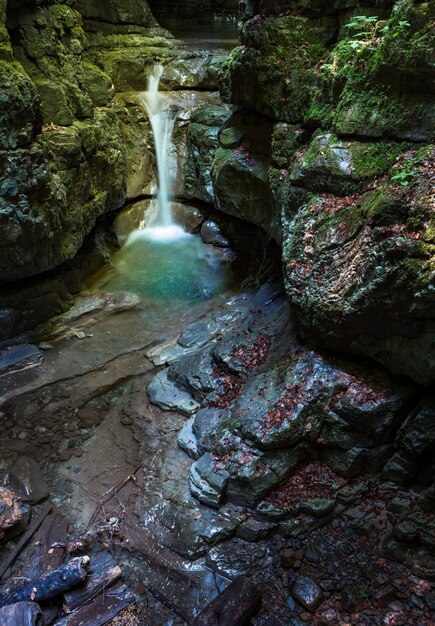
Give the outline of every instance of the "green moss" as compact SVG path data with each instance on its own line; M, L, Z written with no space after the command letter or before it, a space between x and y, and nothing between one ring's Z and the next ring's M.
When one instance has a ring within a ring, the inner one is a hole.
M247 22L242 37L243 46L234 55L227 66L227 78L230 83L233 102L254 109L275 119L295 122L302 120L309 105L316 72L315 67L325 52L324 46L320 43L317 29L312 27L310 20L295 16L282 16L262 20L254 19Z
M377 176L381 173L387 171L400 155L406 150L410 148L409 144L400 142L386 141L380 141L366 144L359 143L355 143L352 151L353 161L353 166L357 172L361 174L364 178L373 178Z
M419 140L424 140L431 135L431 111L427 104L428 98L421 86L430 85L433 68L432 59L433 17L429 3L416 3L409 0L400 0L395 5L389 20L372 25L372 30L363 35L340 40L327 57L320 69L318 82L307 121L328 126L331 122L335 130L342 134L354 134L376 137L387 135ZM331 105L333 112L331 120Z

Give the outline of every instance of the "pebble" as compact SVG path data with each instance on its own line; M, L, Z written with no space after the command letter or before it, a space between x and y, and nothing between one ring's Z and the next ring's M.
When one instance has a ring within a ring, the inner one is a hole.
M311 612L315 611L321 603L324 597L321 588L310 578L303 576L299 576L296 581L293 587L292 592L294 599L305 609Z
M332 609L329 609L322 613L321 617L325 623L329 624L333 624L337 622L338 620L338 616L336 611Z
M308 548L305 553L305 557L309 562L314 563L316 564L320 562L320 556L318 552L310 548Z

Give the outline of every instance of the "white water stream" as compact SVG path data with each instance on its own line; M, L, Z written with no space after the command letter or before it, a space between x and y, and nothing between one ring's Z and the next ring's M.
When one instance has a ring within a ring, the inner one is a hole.
M139 95L146 109L152 128L155 146L158 178L158 188L154 204L149 211L149 217L145 220L144 229L138 230L131 234L128 243L139 238L144 238L156 241L170 241L189 236L181 227L173 222L170 202L173 188L172 172L176 172L176 165L174 161L172 145L172 136L175 119L169 105L169 101L166 95L159 91L160 80L163 73L163 66L156 65L148 80L148 89Z

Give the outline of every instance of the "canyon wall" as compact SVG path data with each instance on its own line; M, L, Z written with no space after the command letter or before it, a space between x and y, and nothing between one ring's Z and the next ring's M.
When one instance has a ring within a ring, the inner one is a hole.
M316 345L373 357L397 374L405 374L425 385L435 379L434 218L433 167L434 96L431 65L434 3L400 0L396 2L329 2L297 0L284 2L240 2L243 23L240 47L235 49L223 72L221 89L224 99L239 107L220 132L220 147L215 156L212 171L216 201L221 210L257 223L282 244L285 287L295 310L300 334Z

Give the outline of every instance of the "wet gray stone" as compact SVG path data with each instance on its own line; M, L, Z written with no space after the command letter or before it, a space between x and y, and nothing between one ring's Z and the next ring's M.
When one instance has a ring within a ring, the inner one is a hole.
M21 456L16 461L5 476L3 480L3 484L19 494L21 501L31 503L36 503L48 497L50 491L42 473L41 469L38 463L29 457Z
M164 410L172 410L190 416L199 408L199 404L193 399L190 393L182 390L172 381L168 379L168 370L166 369L158 373L150 382L147 389L150 401Z
M190 325L186 331L180 335L177 341L178 344L186 348L201 348L214 338L217 332L217 324L210 320L206 320Z
M331 499L324 499L316 498L309 501L304 502L301 508L303 512L318 518L324 517L330 513L334 508L335 504L335 500Z
M252 575L259 571L263 571L272 561L266 545L260 544L254 544L238 539L218 545L207 552L206 563L217 573L228 578L232 579L239 575Z
M225 488L229 478L229 474L224 470L216 470L214 466L214 459L210 453L206 453L190 467L190 486L192 494L201 502L213 508L218 508L222 499Z
M268 522L252 519L250 519L239 526L237 530L237 536L247 541L254 542L265 538L276 528L276 524Z
M192 459L197 460L200 456L197 445L197 440L192 428L194 421L195 417L191 417L186 423L180 432L177 438L177 442L179 447L187 453Z
M220 247L228 247L231 243L221 234L221 230L218 224L210 220L206 220L202 225L200 234L205 244L211 244Z
M213 391L216 384L215 379L214 365L210 356L210 348L206 347L191 355L179 358L169 369L167 376L169 380L175 383L178 388L189 391L199 404L209 393Z
M16 345L9 346L0 350L0 374L4 374L40 364L43 359L42 353L35 345L24 343Z
M302 607L311 612L314 612L320 605L324 597L321 588L311 579L304 576L300 576L296 580L292 590L292 594L295 599Z

